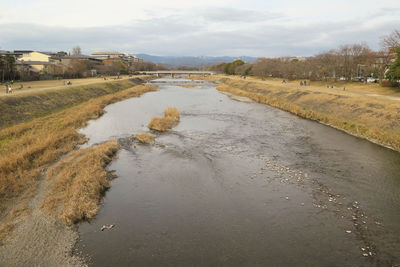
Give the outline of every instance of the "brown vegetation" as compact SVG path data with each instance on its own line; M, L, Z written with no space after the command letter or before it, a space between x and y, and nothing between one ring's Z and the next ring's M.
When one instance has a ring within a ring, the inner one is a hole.
M41 206L42 209L47 215L55 217L67 224L71 225L79 221L93 218L98 212L98 204L104 191L109 188L109 175L105 168L111 161L113 157L120 148L116 141L109 141L109 142L99 145L69 153L66 157L57 163L46 175L46 179L50 184L46 197Z
M149 133L139 133L141 134L137 134L133 136L140 142L144 144L154 144L155 140L155 136L153 134Z
M168 107L164 112L164 116L170 118L172 118L174 121L179 122L180 118L180 114L177 108L173 107Z
M179 86L182 86L180 87L189 88L194 88L197 86L190 84L183 84Z
M174 107L169 107L168 109L164 111L164 117L162 118L153 118L148 125L149 129L163 132L170 129L176 125L179 121L180 119L180 115L178 109Z
M302 117L318 121L331 126L345 131L354 135L359 136L400 151L400 106L399 101L382 98L372 97L365 95L356 94L345 91L332 91L308 87L293 87L281 85L271 85L261 82L249 82L226 78L219 79L222 83L216 89L251 98L257 102L270 105L292 113Z
M79 105L42 117L4 129L0 130L0 220L3 224L11 221L13 217L14 202L27 203L33 197L36 192L38 184L46 169L50 164L55 162L64 154L71 151L85 141L85 137L75 131L85 126L88 120L97 118L104 113L103 108L107 105L130 97L139 96L146 92L156 90L156 87L140 85L115 93L93 99Z

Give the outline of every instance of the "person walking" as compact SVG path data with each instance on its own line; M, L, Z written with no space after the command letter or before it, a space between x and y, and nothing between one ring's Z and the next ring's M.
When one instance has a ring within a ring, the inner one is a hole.
M8 88L8 84L6 84L5 87L5 93L8 94L9 89Z
M8 91L10 93L12 93L12 88L10 84Z

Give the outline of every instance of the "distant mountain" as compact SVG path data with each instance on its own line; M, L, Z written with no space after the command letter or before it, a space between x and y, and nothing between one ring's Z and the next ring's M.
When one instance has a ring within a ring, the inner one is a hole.
M199 56L201 57L184 56L180 57L176 56L156 56L145 54L136 54L137 57L141 58L145 61L149 61L155 63L159 63L163 64L167 66L199 66L206 67L211 66L217 63L227 62L231 62L239 58L246 62L252 62L257 61L258 58L254 57L240 56L242 57L233 57L227 56L219 57Z

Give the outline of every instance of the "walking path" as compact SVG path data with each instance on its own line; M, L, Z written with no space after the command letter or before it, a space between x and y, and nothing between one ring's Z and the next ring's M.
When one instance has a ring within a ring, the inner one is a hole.
M0 96L7 96L23 94L41 91L46 90L57 89L61 89L68 88L72 86L78 86L87 85L91 84L98 83L110 82L116 80L115 77L107 77L107 80L104 80L104 78L93 78L73 79L53 80L41 81L21 82L23 83L15 82L12 86L12 94L5 94L5 84L0 84ZM64 85L63 82L67 83L67 81L71 81L72 85ZM119 80L128 79L128 76L122 76ZM19 90L20 84L23 84L23 88Z
M397 92L390 92L390 88L385 91L385 88L381 87L375 88L375 85L366 84L365 87L361 84L351 85L347 85L345 92L342 87L331 88L327 88L321 85L308 85L300 88L299 81L289 82L283 85L282 82L274 79L261 80L247 76L246 81L261 83L275 86L295 88L300 89L323 90L324 92L328 92L346 94L352 94L363 95L365 96L382 98L390 100L400 101L400 91L396 93ZM243 79L237 76L229 76L230 79L243 80ZM380 93L384 91L386 93ZM316 82L319 84L320 82Z

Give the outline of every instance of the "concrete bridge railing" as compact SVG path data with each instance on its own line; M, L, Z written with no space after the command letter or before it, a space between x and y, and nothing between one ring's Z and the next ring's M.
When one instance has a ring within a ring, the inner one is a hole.
M179 70L169 71L161 70L163 71L144 71L140 72L140 74L149 75L157 75L158 77L162 75L169 75L172 77L174 77L176 75L200 75L204 76L209 75L214 75L215 73L216 72L208 71L183 71Z

